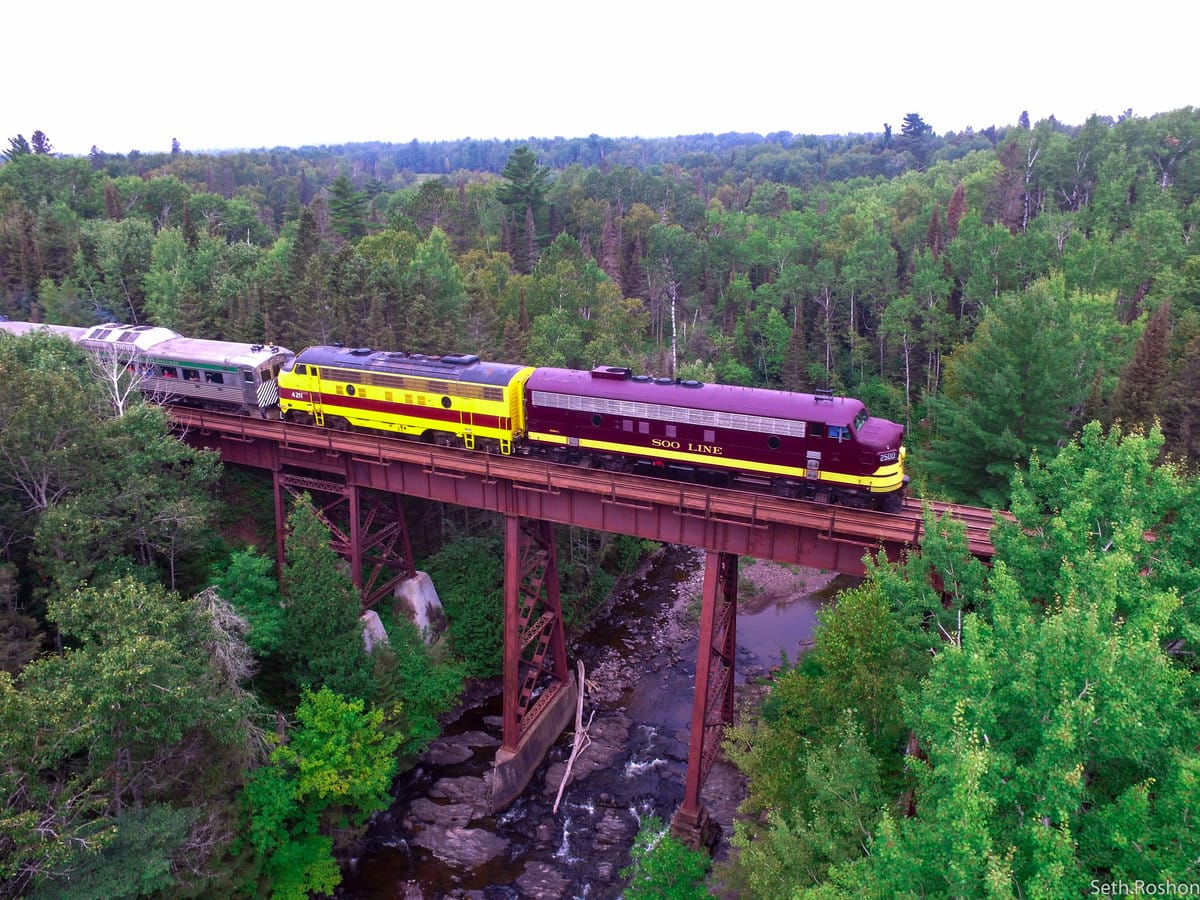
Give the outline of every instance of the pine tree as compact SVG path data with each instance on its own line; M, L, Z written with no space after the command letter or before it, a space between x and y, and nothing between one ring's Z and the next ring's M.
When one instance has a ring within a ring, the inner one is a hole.
M527 207L525 213L524 244L524 267L522 271L527 274L532 273L537 264L538 256L536 229L532 207Z
M620 248L622 242L620 225L619 220L614 220L611 204L605 203L605 216L601 238L601 250L599 262L601 267L609 277L615 281L620 289L625 292L621 281Z
M953 240L957 234L959 225L966 211L965 194L965 189L961 181L956 187L947 208L944 236L947 243Z
M1133 357L1123 371L1111 405L1112 420L1120 422L1125 431L1137 426L1148 428L1160 413L1160 401L1163 385L1169 373L1167 361L1171 327L1170 301L1163 301L1151 316L1135 348Z
M348 240L355 240L362 237L367 233L366 222L368 203L367 195L360 191L355 190L353 183L347 175L342 173L329 185L329 212L333 229Z
M315 688L324 685L346 696L371 699L374 692L370 677L370 663L363 650L360 621L360 600L339 559L330 546L331 534L319 518L311 500L305 494L297 502L288 519L289 532L285 542L286 564L284 569L283 590L286 601L281 653L290 664L289 675L296 684Z
M53 155L53 148L51 143L45 134L40 129L33 132L30 145L33 153L39 155Z
M926 235L926 244L935 260L940 255L945 242L945 237L941 222L940 207L935 203Z
M1173 458L1189 461L1193 467L1200 458L1200 335L1188 343L1162 388L1162 430L1165 440L1164 451Z
M538 167L535 154L526 146L515 148L500 175L508 182L497 186L496 197L514 216L523 214L526 209L531 210L535 217L539 217L546 206L547 183L550 171L548 167Z
M192 216L190 202L186 197L184 201L183 214L182 229L184 240L190 251L195 251L199 242L199 236Z
M15 138L9 138L9 149L3 152L3 156L10 161L20 156L26 155L32 152L29 142L22 134L18 134Z
M1016 466L1024 465L1034 451L1052 454L1063 434L1073 427L1092 378L1101 366L1097 345L1106 339L1105 324L1111 325L1111 314L1106 300L1085 295L1067 296L1062 277L1037 282L1018 294L1003 295L990 305L971 342L958 349L947 363L944 394L929 399L937 434L920 463L954 498L964 502L1003 505L1007 499L1009 483Z

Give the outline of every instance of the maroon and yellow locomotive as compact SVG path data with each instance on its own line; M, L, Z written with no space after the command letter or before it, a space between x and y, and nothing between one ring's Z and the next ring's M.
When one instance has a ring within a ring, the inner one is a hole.
M587 461L611 470L655 472L713 484L739 483L791 497L879 508L898 508L905 487L903 426L870 416L861 401L825 393L807 394L634 375L628 368L598 367L591 372L539 367L524 381L526 442L534 448L549 448L550 457L568 462Z

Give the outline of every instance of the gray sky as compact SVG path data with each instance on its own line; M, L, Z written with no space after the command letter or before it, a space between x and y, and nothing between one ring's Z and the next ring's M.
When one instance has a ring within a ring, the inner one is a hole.
M1092 113L1116 116L1128 108L1141 117L1200 103L1194 53L1200 6L1180 0L1113 7L1070 0L899 3L876 0L842 3L735 0L723 3L610 0L593 4L532 0L510 6L494 2L340 0L316 5L259 0L205 0L191 4L142 0L68 0L56 3L21 2L5 5L4 97L0 100L0 151L14 135L43 130L59 153L167 151L176 137L185 150L472 138L668 136L704 132L852 133L898 129L906 112L917 112L939 133L1015 123L1022 109L1035 121L1052 114L1065 124L1080 124Z

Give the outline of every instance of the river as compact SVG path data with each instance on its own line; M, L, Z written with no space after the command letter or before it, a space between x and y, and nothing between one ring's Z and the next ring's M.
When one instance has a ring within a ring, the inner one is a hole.
M594 743L580 755L556 815L553 811L559 781L571 748L570 736L561 737L520 798L496 815L487 811L485 780L502 730L499 684L474 685L460 712L418 766L397 780L392 807L374 817L357 856L348 863L338 898L442 898L619 898L631 845L643 819L653 815L668 823L683 798L693 693L703 555L691 548L667 547L652 555L615 590L610 611L595 628L569 641L568 660L583 659L589 685L583 714ZM739 577L736 678L739 690L767 676L785 652L791 661L809 644L820 606L850 580L811 570L748 562ZM725 855L736 807L744 795L743 779L732 766L719 759L707 779L702 801L725 831L716 855Z

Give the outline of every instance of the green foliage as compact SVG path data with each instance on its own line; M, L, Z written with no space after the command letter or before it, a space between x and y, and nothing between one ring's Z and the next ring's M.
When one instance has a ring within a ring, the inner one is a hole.
M915 687L926 666L925 655L903 619L895 614L878 577L853 590L841 592L836 603L822 612L813 647L792 667L779 676L761 708L761 718L727 729L726 753L749 778L749 793L741 811L766 817L741 820L735 824L735 877L751 896L767 898L787 895L786 887L821 883L830 866L856 858L870 841L889 792L900 787L899 752L908 730L900 698Z
M46 511L40 522L35 539L38 561L55 582L67 588L93 579L111 577L114 561L122 559L135 566L161 566L169 585L174 587L181 558L210 540L211 493L222 468L216 452L194 450L171 434L167 413L156 407L139 403L119 418L103 420L95 435L101 457L85 485Z
M796 753L799 742L818 742L842 730L841 717L848 710L873 751L883 757L896 751L903 742L907 730L899 703L901 692L912 687L925 668L923 652L901 618L895 614L880 584L872 581L839 595L838 601L822 611L813 646L795 666L780 675L762 707L762 724L732 730L727 750L757 783L753 793L769 808L789 806L796 801L793 765L804 765Z
M387 647L375 648L373 677L378 685L380 702L388 709L389 727L397 727L404 737L399 749L402 755L416 756L440 734L439 716L451 709L462 691L468 667L462 661L452 657L441 643L427 646L415 624L402 616L393 616L387 627L389 642Z
M367 195L363 192L356 190L350 177L343 172L329 184L329 204L330 216L335 230L344 237L351 240L363 237L367 233L366 218L369 203Z
M765 823L754 826L737 819L732 845L737 854L736 872L743 885L742 896L765 898L787 897L797 887L818 885L825 880L830 867L859 858L874 834L887 800L877 762L850 710L845 711L821 743L802 741L796 749L796 759L788 765L789 776L797 781L789 790L798 802L770 807L765 813Z
M118 891L126 876L139 884L164 883L167 863L194 817L184 808L191 797L203 802L214 788L199 773L208 763L236 771L247 757L255 701L241 689L225 661L239 656L234 637L222 630L213 611L197 600L186 600L126 577L104 588L88 588L50 599L47 612L63 633L65 652L36 659L23 669L17 681L0 675L0 788L10 800L0 821L0 877L7 886L51 885L78 870ZM126 809L129 801L169 805L163 808ZM108 846L110 856L93 856Z
M691 850L670 834L662 821L652 816L643 821L631 851L632 863L619 874L629 882L621 895L628 900L697 900L711 896L703 882L712 861L703 850Z
M215 585L221 596L226 599L247 619L251 626L247 641L254 651L261 656L270 654L281 646L286 619L274 570L274 562L251 548L233 553L218 577Z
M1156 464L1162 436L1107 434L1095 422L1049 463L1035 457L1013 485L1014 522L1003 521L993 535L997 553L990 571L971 560L960 530L928 517L922 551L899 564L876 562L862 589L890 599L898 649L934 651L927 676L899 683L895 729L912 729L907 751L872 743L870 758L820 731L822 658L843 659L832 671L847 672L847 721L860 722L870 680L854 674L853 651L871 646L873 611L849 617L840 653L826 651L827 622L809 655L778 680L758 725L734 728L728 750L751 777L747 810L766 812L766 823L738 825L736 873L752 896L864 896L1080 896L1095 882L1184 883L1195 878L1200 841L1189 824L1196 814L1199 722L1195 673L1166 652L1195 633L1194 603L1182 593L1195 590L1195 485ZM845 798L871 800L851 817ZM886 776L903 758L908 781ZM866 651L866 672L881 668Z
M1159 638L1165 642L1183 640L1192 646L1200 636L1200 570L1194 565L1200 551L1200 513L1196 504L1200 483L1195 477L1186 478L1173 467L1156 464L1164 442L1161 432L1123 434L1115 428L1106 432L1093 421L1051 461L1031 460L1028 472L1015 480L1012 510L1016 521L1001 521L993 539L1028 599L1049 606L1081 585L1098 580L1124 582L1117 597L1117 614L1139 628L1158 619L1164 606L1171 610Z
M1034 453L1051 453L1075 424L1093 381L1115 371L1107 357L1120 329L1112 319L1108 300L1084 295L1068 296L1062 278L1041 281L1018 294L1006 295L989 306L972 342L959 350L949 362L945 394L929 403L935 420L936 436L919 466L947 487L958 500L1000 506L1006 503L1012 474Z
M503 546L499 536L489 535L480 537L458 536L446 542L438 553L423 562L421 568L429 573L435 585L447 617L450 639L455 652L465 661L469 677L491 677L499 674L502 665L504 596L503 589Z
M274 898L305 898L309 893L330 894L342 880L327 830L362 824L370 814L386 807L396 764L394 753L404 738L399 734L386 734L382 728L383 713L379 710L365 711L363 701L344 698L325 687L315 692L305 691L296 712L297 726L287 742L273 752L270 765L253 773L242 795L248 819L249 839L261 861L263 874Z
M127 811L115 819L113 840L99 851L79 856L69 878L60 879L33 893L31 897L61 900L94 900L98 898L135 898L149 896L169 889L176 883L172 867L172 856L187 837L192 816L186 811L159 804Z

